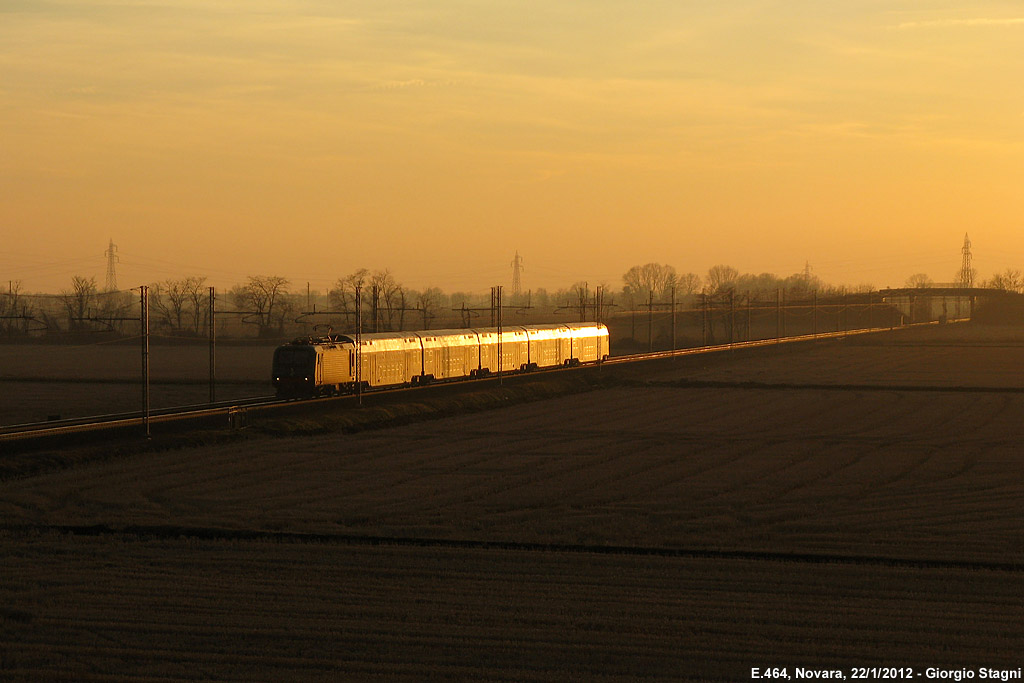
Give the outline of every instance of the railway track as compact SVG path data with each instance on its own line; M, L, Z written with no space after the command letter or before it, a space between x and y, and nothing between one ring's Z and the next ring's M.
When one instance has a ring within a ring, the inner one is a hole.
M152 410L147 418L141 411L4 426L0 427L0 448L6 443L58 438L97 433L120 434L137 433L141 430L155 427L236 428L244 425L247 415L256 412L276 411L288 406L344 401L354 402L359 399L354 395L298 400L281 400L271 395L230 401L163 408ZM614 356L605 361L604 365L616 365L737 350L849 337L890 331L895 328L884 327L812 334L680 349ZM373 396L395 395L410 391L423 392L431 387L400 387L391 389L372 391ZM497 381L497 375L461 381L457 385L471 386L475 383ZM434 388L453 386L453 383L434 384ZM585 370L590 366L566 369L566 371ZM932 322L914 324L914 326L939 324Z
M866 334L871 334L926 325L936 325L940 323L934 322L916 323L898 328L885 327L881 328L869 328L853 330L811 334L722 344L663 351L624 355L608 359L607 363L633 362L694 355L749 348L777 346L783 344L841 338ZM964 322L964 320L956 320L950 322Z
M24 439L68 435L100 430L116 430L142 426L146 419L141 411L128 412L10 425L0 427L0 443ZM227 415L231 412L246 408L272 405L277 402L275 396L261 396L229 402L221 402L153 409L148 417L149 424L159 424L186 419L198 419Z

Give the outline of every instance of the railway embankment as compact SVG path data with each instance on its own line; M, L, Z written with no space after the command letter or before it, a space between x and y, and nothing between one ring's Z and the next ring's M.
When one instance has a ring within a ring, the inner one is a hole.
M107 432L83 433L5 443L0 456L0 480L36 475L42 472L76 466L89 462L141 455L174 449L196 448L264 438L284 438L335 433L346 434L393 427L457 415L484 411L599 389L620 383L615 374L575 371L540 374L436 386L422 389L388 392L369 392L361 397L351 396L238 409L228 420L171 423L154 426L149 438L144 437L137 427Z

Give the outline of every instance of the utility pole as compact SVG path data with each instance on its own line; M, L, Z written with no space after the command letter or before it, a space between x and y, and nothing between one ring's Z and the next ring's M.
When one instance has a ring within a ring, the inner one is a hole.
M708 331L709 333L708 327L709 321L708 296L705 289L702 293L702 346L708 346L709 336Z
M69 317L69 320L78 322L89 321L103 322L111 326L114 321L138 321L140 325L140 335L142 394L142 419L146 437L150 437L149 341L149 317L148 286L139 286L140 296L140 313L138 318L113 316L105 317ZM20 316L2 316L6 318L17 317L32 320L32 316L24 315Z
M148 299L148 286L140 286L140 316L143 388L142 396L143 404L143 425L147 439L151 437L150 428L150 400L149 377L149 322Z
M649 348L649 352L653 352L653 290L649 291L648 314L648 328Z
M117 290L116 273L116 263L120 261L117 255L117 247L113 242L111 237L108 248L104 253L107 258L106 278L105 287L105 291L112 292Z
M587 308L589 300L589 284L585 281L580 304L580 322L585 322L587 318Z
M355 375L357 399L358 405L362 405L361 361L361 338L362 328L361 305L361 286L356 285L355 290L356 322Z
M752 341L751 326L751 297L749 289L746 294L746 322L745 341Z
M785 288L780 288L781 296L780 321L781 325L781 332L782 336L786 336L786 295Z
M735 341L735 313L734 290L730 288L729 293L730 319L729 326L729 344L732 345Z
M781 288L777 288L776 295L776 339L777 341L781 339L781 323L782 317L781 294Z
M372 300L371 305L373 320L373 332L380 332L379 325L379 289L377 285L372 285Z
M488 307L468 307L463 300L458 307L449 310L460 313L463 326L467 328L471 326L471 320L475 317L479 317L485 311L490 313L490 327L497 327L499 319L499 309L509 308L515 309L517 314L522 315L524 311L533 309L528 292L527 299L524 305L514 303L504 304L503 299L499 302L497 286L491 286L490 291L490 301ZM558 306L558 310L564 309L579 310L579 303L570 302L567 306ZM501 289L503 294L503 285Z
M671 349L673 353L676 349L676 289L674 284L671 288Z
M812 294L812 334L816 336L817 334L817 290L814 290Z
M209 402L213 404L216 400L216 394L215 390L216 382L216 331L215 308L215 287L209 286L208 320L209 350Z
M840 303L837 314L837 332L845 329L843 323L843 316L846 309L846 300L845 287L840 296ZM913 314L913 296L911 296L911 307L910 305L911 315Z
M502 384L502 307L502 286L498 285L494 289L497 306L496 316L497 314L498 343L498 373L499 385Z

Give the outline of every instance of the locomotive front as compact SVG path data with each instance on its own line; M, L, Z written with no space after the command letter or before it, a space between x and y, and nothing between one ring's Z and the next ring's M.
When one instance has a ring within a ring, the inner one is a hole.
M316 386L317 348L311 345L303 345L287 344L277 348L274 353L272 370L273 382L278 397L307 396L313 394Z

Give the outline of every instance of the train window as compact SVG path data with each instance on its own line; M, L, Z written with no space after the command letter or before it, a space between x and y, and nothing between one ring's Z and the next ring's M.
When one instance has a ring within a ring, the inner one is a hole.
M277 350L277 360L279 365L283 367L295 367L297 368L308 367L315 357L315 353L310 347L302 348L295 348L283 347Z

